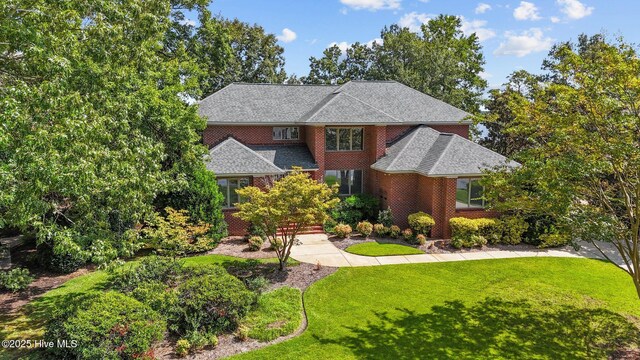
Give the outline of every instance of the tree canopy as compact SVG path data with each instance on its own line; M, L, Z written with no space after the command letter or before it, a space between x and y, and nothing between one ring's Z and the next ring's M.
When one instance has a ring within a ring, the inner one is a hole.
M640 60L634 47L621 40L609 41L602 35L589 36L582 35L577 43L566 42L554 46L543 66L546 71L539 85L531 86L527 95L509 103L507 107L513 119L505 124L505 129L509 134L526 137L528 145L516 155L523 166L510 172L498 172L487 178L487 195L497 209L553 215L574 238L592 242L598 247L598 240L611 242L623 260L640 296L640 136Z
M474 34L467 36L461 31L461 20L456 16L441 15L422 25L420 33L416 33L395 24L381 31L381 40L370 44L354 43L343 54L337 44L325 50L321 58L310 57L310 75L301 79L301 82L315 84L342 83L352 80L395 80L471 113L478 113L481 100L481 96L487 85L486 81L480 76L485 62L478 36Z

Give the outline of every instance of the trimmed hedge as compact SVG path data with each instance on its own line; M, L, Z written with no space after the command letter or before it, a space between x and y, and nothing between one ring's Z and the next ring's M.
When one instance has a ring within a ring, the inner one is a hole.
M459 217L450 219L450 224L452 232L452 245L457 248L466 247L481 246L491 242L493 244L500 243L513 245L521 243L524 233L527 231L528 225L522 218L514 216L505 216L499 219L487 218L470 219Z
M418 234L429 235L431 228L436 224L432 216L426 213L422 212L419 212L408 215L408 221L410 228Z

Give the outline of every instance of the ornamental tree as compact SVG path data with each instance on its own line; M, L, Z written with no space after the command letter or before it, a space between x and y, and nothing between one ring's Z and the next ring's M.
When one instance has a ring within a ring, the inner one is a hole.
M541 214L553 216L572 238L590 242L610 261L612 254L601 248L599 240L611 243L624 263L624 269L632 278L640 298L640 60L634 47L621 41L609 42L601 35L589 37L582 35L577 43L563 43L555 46L544 64L547 73L542 84L533 88L527 99L509 104L514 119L505 126L510 134L527 136L529 147L518 154L517 159L523 166L511 171L499 171L486 178L487 191L485 195L498 210L513 210L526 214Z
M234 205L240 210L233 215L251 223L264 231L269 242L276 252L280 266L280 270L284 270L296 238L297 234L306 227L322 223L328 219L328 211L340 201L336 196L336 189L310 178L309 174L302 172L300 168L295 168L290 174L275 182L264 191L257 187L251 186L236 190L239 196L246 201Z

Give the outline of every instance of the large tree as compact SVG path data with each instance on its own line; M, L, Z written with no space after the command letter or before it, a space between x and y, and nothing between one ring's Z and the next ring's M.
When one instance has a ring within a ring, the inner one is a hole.
M14 0L0 4L0 111L3 115L0 131L0 226L13 226L36 233L40 244L51 248L54 253L71 256L80 262L86 260L102 263L136 249L124 232L153 210L152 203L157 193L175 188L177 183L184 183L188 173L202 166L201 158L205 150L200 143L199 133L206 124L184 98L198 92L197 64L181 54L185 48L177 43L171 55L166 53L167 34L172 25L171 10L173 4L168 0L77 1Z
M485 62L478 38L475 34L466 35L462 32L460 17L441 15L423 24L419 33L415 33L406 28L395 25L383 29L381 33L382 40L368 44L355 43L348 48L344 55L337 45L326 49L321 58L310 57L310 74L301 81L308 83L341 83L351 80L396 80L427 94L470 112L477 113L481 102L481 96L487 84L480 76Z
M590 37L582 35L577 43L562 43L553 48L548 59L544 63L545 81L530 94L527 101L513 102L510 107L515 119L505 128L513 134L526 136L532 145L519 153L518 157L523 166L510 172L498 172L487 178L487 194L498 209L553 215L577 239L589 241L600 249L598 240L610 242L626 266L625 271L631 276L640 298L640 60L634 47L620 40L611 42L601 35ZM612 253L601 251L608 259Z

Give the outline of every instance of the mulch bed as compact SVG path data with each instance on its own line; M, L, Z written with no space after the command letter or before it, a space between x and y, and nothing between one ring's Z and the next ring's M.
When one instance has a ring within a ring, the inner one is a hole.
M259 251L250 251L249 249L247 240L244 237L234 236L232 237L228 237L222 240L215 249L208 252L208 254L216 254L252 259L260 259L277 257L274 251L269 248L270 246L267 240Z
M350 246L356 244L368 242L374 242L396 244L412 247L423 251L428 254L468 253L468 252L509 250L516 251L524 251L538 249L535 246L527 244L508 245L500 244L490 244L480 247L467 248L457 249L451 245L448 240L434 239L429 239L425 245L418 245L408 243L402 239L386 238L367 238L358 235L343 239L334 236L329 236L329 240L339 249L344 250Z

